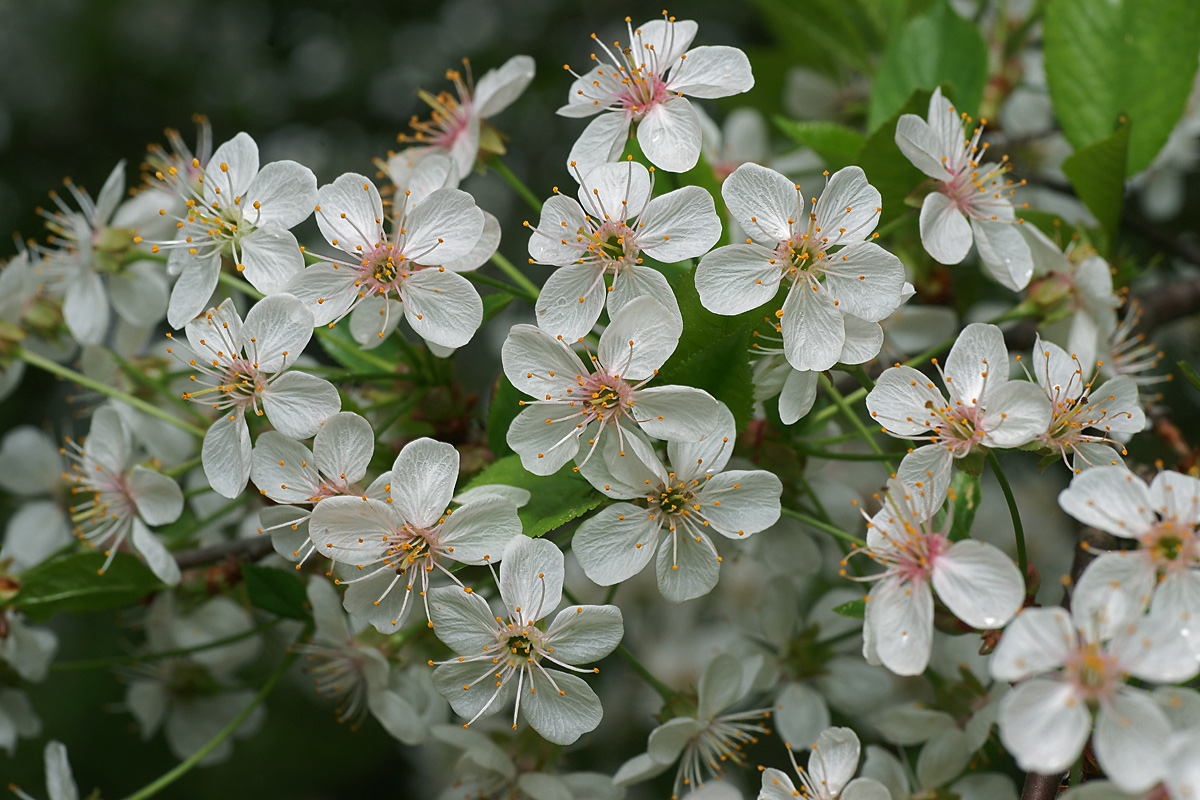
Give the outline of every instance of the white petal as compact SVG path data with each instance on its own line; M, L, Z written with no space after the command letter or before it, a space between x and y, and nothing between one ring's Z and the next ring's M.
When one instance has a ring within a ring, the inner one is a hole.
M748 91L755 85L749 61L745 53L738 48L726 46L701 46L688 51L681 62L671 70L669 82L669 91L706 99L725 97Z
M738 702L745 694L747 689L744 685L745 669L741 661L728 652L715 657L705 666L698 683L697 692L698 703L697 716L700 720L711 720L727 708Z
M131 545L143 557L150 568L159 579L168 585L177 585L181 578L180 570L174 559L166 548L148 528L139 520L134 518L132 528Z
M857 771L860 752L860 742L851 728L835 727L826 730L819 736L808 763L808 769L816 785L828 790L833 796L837 796Z
M897 477L903 482L921 491L924 496L932 498L945 498L951 480L954 460L949 449L938 444L931 444L919 448L905 455L897 470Z
M601 336L597 350L598 362L612 374L632 383L650 377L666 362L677 346L683 327L682 319L672 314L660 303L652 297L641 297L629 303L612 317L609 325Z
M403 304L395 300L375 295L365 297L356 304L350 318L350 328L352 337L364 349L372 349L379 346L395 330L404 314Z
M775 297L779 289L780 266L770 263L774 253L759 245L737 244L717 248L702 258L695 272L695 284L703 306L714 313L728 315L740 314L763 305Z
M862 242L842 249L826 257L831 261L826 273L826 286L840 303L839 310L868 321L877 321L889 316L899 305L901 292L904 282L904 268L898 258L872 242Z
M418 745L425 741L427 733L426 724L412 704L397 692L390 689L384 689L368 693L367 703L371 714L392 737L404 744L411 745Z
M722 232L720 220L716 213L713 198L706 190L696 186L688 186L658 197L651 201L639 219L638 242L641 248L660 262L669 263L701 256L719 241Z
M136 464L127 476L128 494L136 505L139 515L148 525L164 525L176 521L183 510L183 495L178 485L172 478Z
M384 215L381 198L374 184L365 176L355 173L347 173L340 176L332 183L321 187L318 193L319 210L315 214L318 226L322 234L330 244L350 254L361 257L363 252L369 252L383 242L382 222Z
M81 344L98 344L102 342L108 329L110 317L109 305L103 282L98 274L89 268L79 272L68 285L63 304L63 317L73 337Z
M374 450L374 435L370 424L359 415L349 412L332 415L323 423L314 440L314 453L318 467L327 475L342 479L349 483L359 482L364 477Z
M429 591L430 621L438 638L455 652L465 656L472 656L483 652L496 644L497 623L488 603L480 596L457 586L437 587Z
M877 584L871 592L866 611L872 630L876 634L875 647L881 662L891 671L900 675L917 675L924 671L928 663L931 650L933 615L932 593L924 581L904 582L894 578L886 578Z
M499 589L505 606L521 619L530 622L540 619L556 608L561 600L562 584L565 576L563 555L554 543L544 539L533 539L523 536L515 536L505 550L499 576Z
M572 550L588 578L599 585L608 586L621 582L642 571L654 555L657 544L660 525L646 510L626 503L618 503L604 508L595 515L585 520L577 530L572 540Z
M604 112L591 121L570 150L567 161L571 174L577 180L598 165L617 160L624 148L629 132L630 120L623 112Z
M575 457L579 449L579 436L585 432L578 410L563 405L533 404L526 407L513 421L506 435L507 444L520 455L523 467L536 475L551 475Z
M1171 471L1162 471L1154 478L1149 487L1151 501L1160 512L1165 520L1169 520L1186 527L1200 521L1200 481L1191 476Z
M310 503L319 496L322 480L311 452L304 445L292 438L276 431L267 431L259 435L252 452L251 479L263 494L279 503Z
M781 420L785 425L793 424L808 413L815 401L819 373L812 371L798 371L791 369L788 364L789 371L779 398L779 412Z
M972 219L970 223L981 260L990 275L1007 288L1019 291L1027 286L1032 276L1033 264L1028 244L1012 222Z
M913 114L904 114L898 120L895 136L895 142L903 154L920 170L928 176L944 183L953 177L942 160L943 156L949 156L944 143L940 141L926 121Z
M794 682L786 685L777 700L777 709L773 717L776 726L782 739L797 749L807 748L816 742L818 737L830 724L830 714L828 706L822 694L805 683Z
M1154 504L1147 485L1123 467L1115 466L1099 466L1076 475L1068 488L1059 494L1058 501L1063 510L1079 521L1123 538L1135 538L1155 525Z
M261 395L264 410L271 424L281 433L292 438L303 439L314 435L326 419L340 410L341 398L334 386L323 379L299 372L288 372L274 381Z
M168 306L167 320L170 325L177 329L182 328L204 310L216 287L220 275L221 258L218 252L202 259L193 259L183 271L173 287Z
M965 771L973 754L968 744L966 735L957 728L941 733L926 743L922 748L918 758L916 773L919 785L923 787L937 787L946 785Z
M204 188L205 199L210 202L222 199L211 190L218 188L235 196L241 196L259 171L259 155L257 146L253 139L245 132L240 132L236 136L220 145L212 154L208 163Z
M539 328L554 336L561 336L565 342L575 342L590 333L604 307L607 288L602 278L604 266L597 264L570 264L555 271L546 281L537 299L535 309Z
M470 194L454 188L443 188L432 193L409 213L405 222L407 232L402 249L403 255L421 264L435 266L463 258L470 253L482 234L484 226L483 212L478 208Z
M862 169L855 165L838 170L829 180L816 205L816 225L818 232L832 244L849 244L867 239L875 228L880 214L881 194L869 184Z
M990 664L990 670L993 677L999 680L1013 681L1052 670L1063 665L1076 644L1076 635L1070 617L1066 611L1060 608L1032 608L1022 611L1006 629L993 654Z
M707 594L717 583L719 571L718 555L708 536L680 527L673 536L666 537L659 548L656 561L659 589L667 600L678 603Z
M685 481L698 477L717 473L724 469L732 454L732 441L737 434L735 421L727 406L719 404L718 423L711 433L698 442L690 443L672 442L668 444L667 451L668 459L677 474Z
M584 733L594 730L599 724L603 715L600 701L588 685L579 677L556 670L534 669L532 673L532 685L524 688L526 695L521 698L521 708L531 727L550 743L561 745L570 745Z
M553 195L543 205L537 228L531 235L527 251L534 260L544 264L565 265L575 263L585 251L582 238L590 228L583 210L575 200L563 195Z
M1008 354L1002 333L998 327L984 323L971 323L961 332L946 360L944 370L951 399L974 405L979 403L984 396L984 388L992 392L1008 379Z
M304 258L297 241L290 231L272 226L256 229L241 239L240 264L245 278L255 289L266 294L282 291L287 282L304 269Z
M1076 584L1072 597L1072 606L1085 619L1098 628L1098 636L1101 640L1109 638L1126 619L1148 608L1157 584L1156 567L1150 555L1142 551L1118 551L1103 554L1087 566Z
M1035 679L1018 686L1002 699L999 718L1000 737L1006 748L1012 753L1021 769L1047 774L1065 772L1079 755L1091 729L1091 719L1085 703L1069 684L1055 680Z
M716 531L732 539L739 539L769 527L779 520L779 501L782 491L782 485L778 477L766 470L730 470L710 478L696 494L692 512L707 520Z
M499 222L494 215L484 211L484 227L478 240L469 252L460 258L451 260L442 265L446 270L456 272L468 272L477 269L484 264L497 252L501 239L501 230Z
M392 467L393 477L391 495L398 513L408 522L423 528L432 527L449 507L458 477L460 460L458 452L452 445L429 438L420 438L408 443L397 456Z
M21 425L8 430L0 442L0 486L10 492L23 495L34 495L46 493L58 485L62 470L58 448L47 434L30 425Z
M502 361L505 374L513 385L521 391L541 400L547 394L559 395L565 382L577 380L589 372L577 356L552 334L531 325L515 325L510 330L501 351Z
M403 287L404 314L411 327L423 338L445 347L456 348L468 343L482 322L483 313L482 301L470 281L455 272L429 268L410 275L405 281Z
M980 629L995 629L1007 624L1021 607L1025 593L1024 581L1010 558L994 546L983 542L965 540L956 543L934 561L932 584L939 597L956 616L970 626Z
M23 504L8 521L0 554L0 560L12 558L11 569L17 573L42 563L56 551L73 541L69 521L64 511L53 501L36 501Z
M664 275L652 267L637 265L631 265L621 269L618 275L614 277L607 301L610 318L638 298L648 296L658 301L669 314L682 321L682 316L673 292Z
M800 794L787 774L775 768L766 768L762 774L762 786L757 800L792 800Z
M794 183L778 172L752 163L742 165L729 176L722 185L722 197L733 216L750 237L772 248L791 237L791 224L787 221L803 211L803 201Z
M866 321L846 313L843 318L845 329L845 339L838 361L844 364L862 364L876 357L881 350L884 338L883 330L879 323Z
M1107 703L1103 703L1097 716L1093 744L1098 762L1113 783L1127 792L1145 792L1167 775L1163 744L1171 735L1171 726L1164 713L1147 693L1132 689L1119 690Z
M579 201L586 213L598 221L614 220L622 222L641 213L650 197L651 184L648 170L642 164L632 161L602 164L582 173L583 179L577 193Z
M519 97L534 77L535 71L535 61L527 55L512 56L501 68L487 71L475 84L474 102L477 115L481 118L486 119L498 113L507 107Z
M482 676L479 663L452 663L440 666L433 672L433 681L438 691L451 705L455 713L469 721L486 708L485 716L489 716L503 709L510 702L516 683L515 679L507 681L497 688L498 679L491 673Z
M591 606L572 605L558 613L547 630L547 641L554 648L553 655L556 659L575 666L592 663L605 657L617 647L623 635L623 619L620 609L613 605Z
M273 294L261 300L247 313L240 337L243 350L262 372L279 372L296 361L304 350L312 336L314 326L312 314L298 298L284 294Z
M101 465L114 472L123 472L132 455L132 441L131 434L116 409L112 405L99 408L93 415L88 435L84 441L85 468L94 465Z
M240 413L224 414L211 425L204 438L202 448L202 462L205 475L214 491L224 497L234 498L241 494L248 481L251 463L251 442L246 422Z
M922 204L919 221L922 244L931 257L940 263L951 265L960 263L967 255L973 241L972 229L964 214L946 195L939 192L932 192L926 196Z
M695 442L708 435L718 425L719 403L705 391L688 386L663 386L639 390L634 393L631 412L643 431L653 438L683 442Z
M319 553L336 561L353 566L366 562L388 549L388 540L402 524L388 504L369 498L340 496L327 498L316 505L309 521L309 528L311 540Z
M491 494L456 509L439 528L439 541L453 551L451 557L463 563L479 565L494 563L502 558L507 544L516 536L520 535L522 530L516 507L511 500Z
M239 204L246 220L254 226L273 225L286 229L292 228L309 218L318 202L317 182L315 176L309 168L294 161L282 160L265 165L251 183Z
M78 789L74 779L68 759L67 749L62 743L55 741L49 741L44 749L45 770L47 793L51 800L78 800L79 796Z
M658 168L671 172L685 172L695 166L698 161L701 148L702 132L696 112L686 98L675 96L654 105L640 122L637 131L638 142L648 160Z
M785 355L793 368L802 371L824 371L836 364L844 343L845 335L844 316L836 306L831 291L822 284L801 280L791 288L783 305L781 323Z
M113 307L122 319L134 326L147 327L155 325L165 317L169 300L169 287L162 273L161 265L145 262L136 262L124 270L109 277L108 290Z

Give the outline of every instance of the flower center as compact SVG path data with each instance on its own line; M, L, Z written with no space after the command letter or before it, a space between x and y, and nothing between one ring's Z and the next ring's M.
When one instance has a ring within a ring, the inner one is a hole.
M602 421L617 417L626 412L633 389L626 382L615 376L600 372L583 379L583 384L587 416L591 419L598 419Z
M1078 647L1068 659L1066 665L1066 671L1073 685L1090 699L1096 699L1109 694L1119 680L1119 669L1116 658L1103 650L1098 643L1090 643Z
M1157 523L1141 537L1143 545L1160 568L1168 570L1188 569L1194 566L1200 556L1196 544L1195 531L1187 527L1178 525L1173 521L1168 520Z

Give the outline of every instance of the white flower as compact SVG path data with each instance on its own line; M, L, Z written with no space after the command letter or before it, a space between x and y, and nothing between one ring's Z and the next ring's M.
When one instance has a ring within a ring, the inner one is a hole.
M190 379L204 387L183 394L183 398L223 412L205 434L201 456L206 476L215 492L230 499L239 495L245 486L251 470L251 444L245 413L249 408L257 415L264 415L281 434L300 440L315 435L323 421L340 410L341 399L331 383L308 374L289 371L308 343L314 330L312 313L294 296L279 293L262 299L248 312L244 325L230 298L187 325L185 330L191 351L179 354L171 347L167 351L198 371Z
M424 437L408 443L398 455L384 487L385 498L333 496L316 503L309 524L310 536L317 552L345 566L343 573L354 575L335 582L351 585L343 600L348 612L371 622L380 632L394 632L406 612L415 586L424 599L427 616L430 573L436 568L460 586L459 580L447 569L447 562L480 565L499 561L508 542L522 531L514 502L496 495L485 496L449 511L459 471L459 453L453 446Z
M953 513L948 513L941 530L934 530L934 518L946 495L927 490L919 490L895 478L889 480L882 507L868 522L866 553L885 569L862 580L878 581L869 595L866 606L863 653L869 663L880 663L899 675L917 675L925 671L930 659L934 616L933 592L955 616L971 627L982 630L1000 628L1020 610L1025 593L1024 580L1010 558L990 544L969 539L951 543L948 535Z
M638 143L652 164L671 172L685 172L696 165L701 151L702 132L698 116L686 97L719 98L748 91L755 85L749 62L744 52L729 46L705 46L687 50L699 27L691 20L677 21L664 15L664 20L653 20L634 30L626 17L629 43L626 48L615 42L612 51L593 35L603 52L603 57L592 54L598 65L575 79L566 104L556 113L571 117L599 116L591 122L571 149L567 162L575 162L584 175L595 165L619 158L632 125L636 125Z
M330 582L318 576L311 576L308 583L307 596L312 609L315 628L311 641L296 647L307 660L305 669L313 679L314 691L337 702L336 712L339 722L349 722L352 729L357 729L368 711L392 737L408 745L420 744L427 736L428 724L442 716L443 704L426 677L407 675L400 664L391 665L377 647L358 643L357 638L367 623L345 615L338 596ZM427 684L432 695L422 692L422 683Z
M1018 794L1009 775L992 772L973 772L954 780L968 765L959 752L939 747L935 741L922 747L916 761L915 770L904 764L888 751L876 745L868 745L862 772L864 776L876 780L884 786L891 800L922 800L942 794L939 790L945 787L948 795L964 800L1017 800Z
M775 475L764 470L732 470L722 473L732 453L736 429L732 414L721 404L718 426L699 443L667 445L667 465L663 465L655 451L634 435L624 442L632 457L619 456L620 442L610 437L605 452L580 469L583 475L608 496L623 500L645 500L645 507L624 502L610 505L582 523L572 540L572 549L589 580L604 586L619 583L640 572L656 555L659 590L671 602L681 602L709 593L717 583L720 557L707 532L714 531L729 539L743 539L774 524L779 519L782 485Z
M944 370L938 367L950 397L948 401L930 380L913 368L902 366L887 368L865 400L868 409L887 434L903 439L929 439L930 443L905 455L897 474L900 479L919 490L932 482L932 494L944 494L949 483L952 462L984 448L1015 448L1032 441L1047 430L1052 416L1048 400L1034 382L1008 381L1009 363L1002 332L994 325L974 323L962 330L946 361Z
M59 449L48 435L32 426L24 425L9 429L0 440L0 489L29 500L21 505L7 522L3 544L0 548L0 561L11 559L7 571L18 572L37 565L71 541L71 529L65 506L56 495L61 486L62 468Z
M79 800L79 793L67 755L67 749L62 743L52 740L46 744L44 751L44 763L46 788L48 800ZM11 783L8 788L21 800L34 800L32 797Z
M186 648L204 648L188 656L178 656L144 661L131 669L124 704L136 720L143 739L149 739L162 727L169 749L178 759L186 759L207 744L254 699L255 692L236 688L234 673L257 656L262 646L258 637L248 637L227 645L205 648L209 644L250 631L254 625L249 613L225 596L213 597L184 615L177 614L173 594L159 593L146 616L146 633L150 652L157 653ZM254 735L266 715L260 704L233 734L198 762L206 766L228 760L233 751L233 739Z
M168 270L179 277L171 294L167 317L171 327L181 328L204 309L218 282L223 257L227 257L259 292L270 293L279 291L289 279L303 268L303 254L290 230L308 218L317 201L316 180L310 169L293 161L275 161L259 169L258 146L244 131L217 148L206 166L196 158L191 172L172 166L155 174L184 200L186 210L177 221L178 231L174 240L151 243L153 253L165 248L170 251Z
M508 443L521 457L523 467L537 475L551 475L579 454L581 437L589 447L579 464L586 463L607 434L622 442L638 428L651 437L680 442L697 442L717 425L718 403L707 392L688 386L668 386L644 388L674 351L682 331L682 321L651 297L641 297L628 303L613 319L601 336L592 372L560 338L531 325L514 325L501 349L505 375L517 389L535 397L512 423L507 434Z
M1019 229L1031 249L1035 280L1029 290L1029 297L1055 314L1060 307L1070 315L1064 340L1071 352L1090 354L1101 340L1107 340L1115 331L1117 324L1116 309L1120 304L1120 298L1113 292L1111 266L1090 247L1080 246L1073 240L1063 249L1033 225L1021 225ZM1056 332L1063 325L1051 323L1047 328Z
M1011 180L1003 179L1009 168L1006 156L998 163L980 163L986 154L987 145L979 143L984 125L982 119L969 139L965 137L961 120L938 87L931 96L927 121L913 114L904 114L898 122L894 140L901 151L917 168L935 181L935 190L925 196L920 215L920 230L924 248L939 264L958 264L967 256L973 241L985 267L993 278L1010 289L1021 290L1028 284L1033 272L1033 263L1029 246L1015 226L1023 221L1017 219L1010 198L1014 191Z
M431 590L430 618L436 635L460 656L441 663L434 675L434 683L459 715L469 719L464 728L484 716L496 712L515 696L513 727L522 708L531 727L549 741L561 745L570 744L599 724L602 716L601 702L581 678L544 666L547 662L581 674L599 671L578 666L604 658L617 647L623 634L622 614L616 606L572 606L561 611L545 628L537 624L560 603L564 576L563 555L552 542L518 535L506 547L497 583L508 619L495 615L487 602L467 588L443 587Z
M1051 417L1048 430L1036 440L1045 448L1060 455L1077 473L1090 466L1122 464L1120 457L1111 445L1116 445L1125 454L1124 447L1119 444L1120 438L1140 432L1146 424L1145 415L1138 403L1138 388L1133 379L1126 376L1117 377L1093 388L1098 376L1090 366L1086 373L1078 356L1070 356L1057 345L1042 340L1039 335L1035 343L1033 354L1033 376L1050 401ZM1072 460L1068 463L1068 450L1072 453Z
M825 371L841 360L848 341L875 340L874 351L864 358L860 352L844 353L849 363L860 363L874 356L883 340L878 324L900 304L905 272L899 259L868 240L881 211L879 192L869 185L861 168L848 166L831 177L819 201L815 199L810 213L798 186L779 173L755 164L744 164L723 183L722 194L733 216L749 235L748 243L723 246L704 256L696 270L696 287L705 308L718 314L737 315L772 301L783 284L787 295L778 313L784 355L795 370Z
M1139 548L1102 554L1086 568L1075 589L1073 603L1099 609L1100 622L1106 626L1118 624L1128 614L1149 607L1180 619L1180 629L1200 655L1200 632L1194 621L1200 619L1200 538L1195 531L1200 523L1200 480L1170 470L1159 473L1149 485L1122 467L1104 466L1088 470L1074 477L1070 486L1059 495L1059 505L1075 519L1118 537L1138 541Z
M48 628L29 626L23 615L11 608L0 613L0 662L4 663L24 681L37 682L44 680L57 649L58 643L57 635Z
M891 800L888 791L880 782L870 778L852 778L857 770L861 750L857 735L850 728L836 727L824 730L812 747L806 770L798 767L790 745L787 752L802 787L799 791L785 772L772 768L763 770L762 786L757 800L791 800L801 794L812 800Z
M751 690L762 664L762 656L742 658L732 654L720 654L707 664L699 680L694 716L675 716L653 730L648 739L647 752L626 761L612 778L617 785L629 785L649 779L665 771L678 760L679 764L674 782L672 798L682 797L684 791L695 791L705 786L708 780L721 780L729 764L745 768L747 761L743 750L746 743L757 743L759 734L769 734L770 730L761 724L770 714L769 708L725 714L720 713L743 700Z
M1002 700L998 722L1001 740L1022 769L1050 774L1066 770L1077 759L1092 729L1092 709L1096 715L1092 746L1102 770L1124 791L1142 791L1158 781L1165 772L1163 743L1172 729L1167 716L1146 691L1125 684L1128 677L1153 683L1176 683L1195 676L1199 667L1175 616L1164 614L1105 621L1102 608L1075 600L1070 615L1061 608L1027 608L1008 627L991 657L991 673L996 680L1022 681Z
M529 253L535 262L560 266L542 288L536 304L537 326L572 343L591 331L607 301L610 317L636 298L647 294L662 303L673 315L680 316L677 302L664 274L643 262L643 254L665 264L702 256L720 238L721 228L710 193L691 185L652 199L653 178L643 165L632 162L604 164L579 177L578 202L559 193L547 200L529 243ZM611 287L606 287L605 276L611 276Z
M158 578L171 586L180 581L180 571L174 559L148 526L164 525L178 520L183 508L183 494L173 479L134 462L132 435L115 408L103 407L95 411L88 434L82 447L68 438L64 453L73 463L71 473L62 476L73 483L72 492L78 496L70 508L76 534L90 546L102 548L107 558L100 571L105 571L128 537L130 546L140 554Z
M298 273L283 289L302 299L314 316L315 326L329 325L350 314L351 334L366 348L378 346L404 317L419 336L441 347L456 348L468 343L482 322L482 301L473 286L459 272L474 270L491 256L499 242L499 228L487 228L485 216L468 193L449 187L439 188L417 200L411 195L394 203L390 220L376 186L363 175L347 173L320 189L316 220L327 242L351 256L350 260L321 256L321 261Z
M427 122L412 121L413 135L400 135L400 141L416 145L393 156L390 161L416 161L430 154L445 154L452 159L460 177L470 174L480 152L504 154L503 136L485 121L510 106L524 91L535 75L535 61L529 56L517 54L499 68L490 70L472 85L469 67L466 83L458 71L450 69L445 76L454 83L457 99L444 91L435 96L422 90L418 96L432 108L431 119Z

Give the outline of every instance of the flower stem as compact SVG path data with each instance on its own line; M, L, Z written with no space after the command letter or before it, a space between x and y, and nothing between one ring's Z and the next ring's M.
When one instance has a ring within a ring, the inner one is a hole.
M1028 581L1028 562L1024 532L1016 501L1009 483L993 451L988 449L986 458L1002 489L1010 514L1013 525L1017 551L1018 565L1023 581Z
M675 692L650 672L624 645L620 643L615 652L629 664L631 668L651 686L667 704L675 698Z
M149 415L167 422L200 438L204 437L206 430L176 417L152 404L134 396L116 389L32 352L23 347L17 347L12 355L31 365L123 402Z
M237 730L257 707L264 701L299 655L299 651L293 648L270 676L256 695L226 726L196 752L172 769L141 789L128 796L123 800L144 800L155 795L187 773ZM313 627L310 622L301 634L298 640L308 636Z
M499 279L475 272L466 272L461 274L473 283L489 286L496 288L515 297L520 297L531 302L536 301L537 294L531 294L526 290Z
M176 478L185 474L197 466L200 466L202 462L201 458L197 456L167 469L161 470L162 474L172 478ZM211 490L210 487L205 486L205 490Z
M507 275L520 287L525 290L526 295L519 295L524 296L532 302L536 301L540 293L540 289L500 253L496 252L491 257L491 262Z
M836 388L831 380L822 373L819 378L823 386L833 399L835 404L841 412L865 440L891 474L895 472L890 460L874 437L854 411L849 402ZM865 388L860 391L866 392Z
M866 546L864 540L831 524L790 508L782 507L781 512L809 526L825 532L835 537L859 546Z
M501 159L497 157L488 162L489 166L497 172L534 210L540 214L542 207L542 203L538 198L509 168Z
M219 275L218 282L235 291L257 300L263 299L265 295L257 290L247 282L227 272L223 271Z
M130 655L51 663L50 671L77 671L108 668L108 667L139 663L186 655L193 653L225 646L267 631L276 626L283 618L279 617L271 621L239 633L203 644L166 651L146 653L139 655Z

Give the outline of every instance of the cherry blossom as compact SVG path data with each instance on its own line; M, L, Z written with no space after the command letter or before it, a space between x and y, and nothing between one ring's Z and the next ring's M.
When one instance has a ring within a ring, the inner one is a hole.
M1028 284L1033 273L1033 262L1029 246L1016 227L1024 220L1017 220L1012 201L1013 181L1004 177L1009 169L1006 156L998 163L984 161L988 145L979 142L986 121L982 119L969 138L965 138L962 121L938 87L931 96L927 121L913 114L904 114L897 123L895 140L902 153L920 170L934 180L934 190L926 195L921 207L920 230L924 248L939 263L953 265L963 261L974 243L989 274L1008 289L1021 290Z
M869 240L880 215L880 197L859 167L847 167L831 177L819 201L814 198L810 212L797 185L779 173L755 164L744 164L722 185L722 195L734 217L750 237L747 242L718 248L702 258L694 276L701 301L708 310L725 315L737 315L771 302L783 286L787 297L775 315L779 321L783 352L794 370L819 371L831 368L844 356L857 364L875 355L883 339L877 323L900 305L905 273L901 261ZM853 344L878 340L873 353L864 359Z
M652 297L641 297L626 304L601 335L596 354L591 356L594 372L559 338L531 325L515 325L501 349L505 374L517 389L535 397L512 423L507 434L508 443L521 457L523 467L537 475L551 475L575 457L580 465L587 462L606 436L614 436L622 443L637 429L655 438L678 442L697 442L717 426L718 402L703 390L684 386L644 387L676 349L683 323ZM587 444L587 452L579 459L582 438Z
M312 336L312 314L295 296L277 293L256 303L243 322L230 299L186 325L187 346L177 353L174 346L167 351L197 371L190 379L203 387L184 393L182 398L217 409L223 414L207 429L202 448L202 461L207 478L216 493L232 498L240 494L249 478L252 460L250 434L244 415L249 410L267 417L277 432L298 440L315 435L323 421L340 410L341 399L331 383L306 373L290 371Z
M816 800L890 800L890 795L886 787L874 779L865 777L855 779L861 748L857 735L850 728L834 727L823 731L811 749L806 770L798 767L790 745L787 753L801 785L799 791L787 773L770 767L762 772L762 787L757 800L790 800L799 795Z
M576 79L569 92L568 101L557 113L571 118L598 115L588 126L569 152L568 163L574 162L584 176L596 165L619 158L632 127L636 126L637 142L652 164L670 172L685 172L696 165L701 151L702 131L700 121L687 96L711 100L748 91L755 85L749 62L742 50L726 46L705 46L688 49L699 28L693 20L677 20L664 14L664 19L651 21L635 29L627 16L628 46L614 42L612 50L592 34L602 54L591 54L596 66L582 74L572 72Z
M578 202L558 193L546 201L528 247L533 261L561 267L545 283L535 305L539 328L573 342L591 331L607 302L610 317L637 297L649 295L659 301L674 315L680 316L677 302L664 274L644 262L643 254L666 264L704 255L720 237L721 229L711 195L700 187L687 186L652 199L653 177L645 167L631 160L625 163L603 164L579 179ZM611 286L606 286L605 277L611 277Z
M464 727L499 710L515 697L513 728L522 709L531 727L553 744L568 745L598 725L603 714L600 702L584 680L569 673L599 672L579 666L601 659L617 647L624 633L621 611L613 605L590 606L574 605L561 610L545 627L537 624L560 604L565 573L563 555L551 541L517 536L506 546L497 584L507 617L494 615L488 603L469 589L458 587L434 588L430 593L430 618L435 634L460 656L440 663L434 674L434 683L459 715L469 719ZM549 662L570 672L547 667Z
M66 747L60 742L52 740L47 743L44 750L44 763L46 788L48 800L79 800L79 793L68 758ZM31 796L11 783L8 788L21 800L35 800Z

